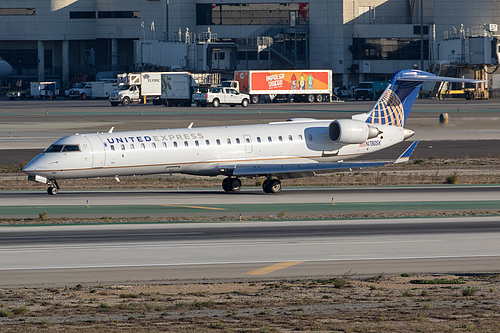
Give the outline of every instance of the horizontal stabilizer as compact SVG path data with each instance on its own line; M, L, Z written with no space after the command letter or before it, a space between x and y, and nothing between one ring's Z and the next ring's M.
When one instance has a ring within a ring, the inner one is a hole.
M407 162L415 149L418 143L418 141L415 141L402 153L394 163L400 163Z
M404 76L396 79L399 81L425 82L449 82L470 83L477 83L486 82L483 80L468 79L460 78L456 78L439 76L431 75L417 75L413 76Z

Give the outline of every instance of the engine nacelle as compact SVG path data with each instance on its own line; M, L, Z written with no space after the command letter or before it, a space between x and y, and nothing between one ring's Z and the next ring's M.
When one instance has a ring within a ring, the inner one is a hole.
M381 132L380 130L375 127L371 126L366 123L362 121L349 119L339 119L341 120L336 120L330 123L329 128L329 136L332 141L336 143L351 144L360 144L364 142L369 139L377 137Z

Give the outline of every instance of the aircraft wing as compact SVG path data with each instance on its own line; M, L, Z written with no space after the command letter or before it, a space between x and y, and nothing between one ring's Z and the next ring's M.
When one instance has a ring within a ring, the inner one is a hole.
M264 176L271 175L280 176L284 178L294 178L314 175L317 173L328 173L343 170L356 169L368 167L382 166L390 164L400 163L408 161L415 148L419 141L414 141L395 161L352 162L318 163L263 164L244 164L236 165L232 171L232 175L242 177ZM221 169L227 170L228 168L221 167Z

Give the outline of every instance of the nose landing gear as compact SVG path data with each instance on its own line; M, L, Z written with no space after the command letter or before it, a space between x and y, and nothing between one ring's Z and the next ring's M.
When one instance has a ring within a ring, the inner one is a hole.
M47 193L50 195L57 195L58 191L60 188L56 181L54 180L48 182L49 186L47 190Z

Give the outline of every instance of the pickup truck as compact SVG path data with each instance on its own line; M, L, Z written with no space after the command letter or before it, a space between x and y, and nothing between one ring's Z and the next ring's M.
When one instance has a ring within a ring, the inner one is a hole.
M235 88L219 87L214 87L205 92L198 92L193 95L193 102L197 104L197 105L206 106L210 104L214 107L217 107L221 104L229 104L230 106L234 106L237 104L241 104L243 108L248 106L250 99L248 94L238 92Z
M75 99L79 98L84 99L91 98L92 96L92 82L84 82L82 83L77 83L75 87L70 89L69 92L69 97L73 99Z

